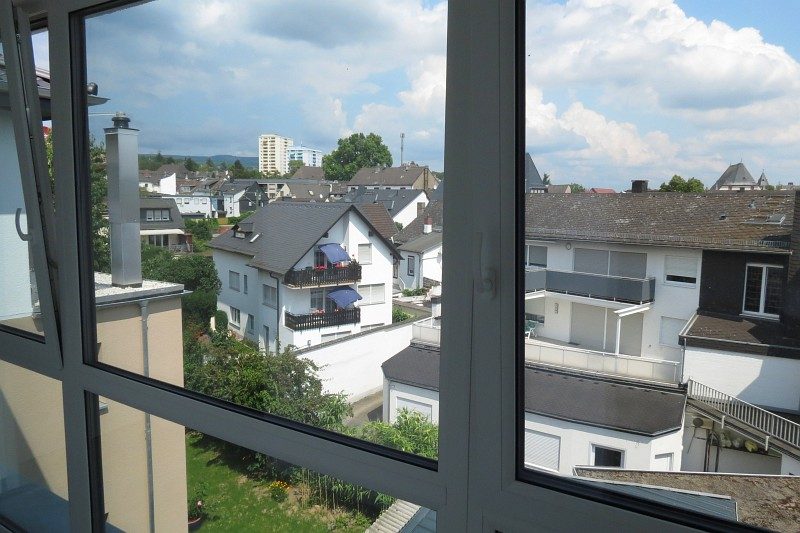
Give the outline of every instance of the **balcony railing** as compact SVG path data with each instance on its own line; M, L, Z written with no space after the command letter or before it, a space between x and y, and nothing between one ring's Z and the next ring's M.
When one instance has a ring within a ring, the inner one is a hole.
M722 414L737 420L773 438L800 450L800 425L787 419L708 386L689 379L688 384L688 395L691 399L713 407Z
M430 317L417 321L412 324L412 340L426 344L438 346L440 345L441 328L441 320Z
M360 308L351 308L349 309L338 309L332 312L305 314L294 314L287 312L285 314L285 325L290 329L297 331L350 324L360 323Z
M188 243L182 244L176 244L168 246L169 251L175 253L190 253L193 249L193 245Z
M598 274L538 268L526 268L525 287L526 292L541 290L600 299L640 304L654 301L655 285L655 278L633 278Z
M581 370L603 374L617 375L657 382L676 384L680 382L681 376L680 363L676 362L637 356L610 353L563 346L559 346L546 343L540 343L535 340L525 340L525 357L526 361Z
M326 286L331 285L348 284L360 281L362 268L360 264L352 262L348 265L343 267L330 267L320 270L310 268L301 270L291 270L286 273L284 283L288 286L298 288Z

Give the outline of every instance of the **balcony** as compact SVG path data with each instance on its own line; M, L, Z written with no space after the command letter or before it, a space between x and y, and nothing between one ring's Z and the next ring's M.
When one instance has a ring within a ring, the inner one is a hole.
M349 309L338 309L332 312L305 314L294 314L286 312L284 321L287 328L297 331L350 324L355 324L360 323L360 308L351 308Z
M302 270L291 270L286 273L284 280L285 285L292 288L299 288L333 286L354 283L361 280L361 265L352 261L349 265L341 267L332 266L324 269L307 268Z
M430 317L414 322L412 325L412 340L418 342L425 344L438 346L440 345L441 327L441 319L439 318Z
M527 268L525 275L525 292L544 290L551 292L636 304L654 302L655 284L655 278L648 278L644 279L549 269L537 268Z
M613 375L655 382L677 384L681 382L681 366L678 362L645 357L610 353L585 349L573 346L554 340L542 338L525 339L525 361L529 362L574 369L606 375Z

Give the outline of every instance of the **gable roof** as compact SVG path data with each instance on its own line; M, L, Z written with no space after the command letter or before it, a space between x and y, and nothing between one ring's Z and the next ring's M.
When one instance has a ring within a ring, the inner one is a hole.
M386 208L380 204L364 204L355 206L380 234L385 239L390 240L397 232L397 227Z
M427 166L420 166L411 164L397 167L369 167L360 169L347 184L351 186L363 185L368 186L412 186L417 179L425 173L428 173L429 184L428 189L433 188L438 181L435 177L429 170Z
M530 366L525 367L525 410L531 413L589 425L649 436L655 436L682 429L686 394L684 390L636 384L616 379L606 379L596 376ZM439 391L440 355L438 347L412 344L381 364L386 379L436 391Z
M588 194L530 194L526 196L526 238L535 239L627 243L722 250L765 251L776 253L788 253L795 198L793 193L781 191L747 191L734 194L723 192L702 193L698 194L648 191L643 193L604 195ZM770 223L768 218L772 215L785 215L781 223Z
M317 167L304 165L299 167L298 167L296 171L292 174L291 179L304 179L323 180L325 179L324 174L322 167Z
M616 194L616 190L609 188L596 188L594 187L589 189L590 194L591 193L598 194Z
M546 187L534 163L530 153L526 153L525 158L525 172L524 176L525 182L525 193L529 192L534 189L545 189Z
M317 243L330 228L349 211L357 212L376 233L378 237L387 245L394 256L399 258L399 254L389 239L376 228L367 213L348 204L333 203L286 202L274 202L260 208L252 215L224 233L212 239L209 245L213 248L250 256L249 266L281 274L285 274ZM240 228L252 234L244 238L234 237L234 230ZM257 233L259 238L252 240Z
M547 193L560 193L558 194L571 193L571 185L567 184L568 185L547 185Z
M763 188L767 187L769 184L768 179L764 171L762 169L762 172L757 182L757 185Z
M146 221L140 215L140 230L147 230L170 229L185 229L183 218L173 197L142 197L140 200L140 210L151 209L169 209L170 213L170 221Z
M743 163L739 163L730 165L715 183L712 185L711 190L717 190L724 186L730 187L743 186L755 186L757 185L752 176Z
M360 204L381 203L385 206L390 215L394 216L412 203L420 200L420 196L427 200L424 190L416 189L408 189L400 190L394 189L388 190L384 189L372 190L361 187L358 189L352 190L340 200L347 203Z
M434 231L428 234L424 234L409 241L399 247L399 250L418 253L422 253L442 245L442 231Z
M258 185L258 180L252 179L238 179L234 181L228 181L221 185L219 189L219 194L235 194L243 191L254 185Z
M443 220L443 201L431 200L425 208L422 214L416 218L399 232L394 237L394 242L399 243L406 243L418 237L423 234L424 219L428 217L432 218L434 228L442 228Z

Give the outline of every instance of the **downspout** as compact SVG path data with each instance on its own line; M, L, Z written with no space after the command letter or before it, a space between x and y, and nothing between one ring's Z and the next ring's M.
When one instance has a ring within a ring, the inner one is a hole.
M275 334L276 340L275 353L277 354L280 349L280 337L281 317L282 311L280 303L280 279L271 272L269 274L271 278L276 280L276 330ZM266 341L268 342L268 338Z
M148 502L149 514L149 532L155 533L155 513L154 490L154 480L152 438L151 415L145 411L145 441L146 447ZM143 377L150 377L148 339L148 328L149 310L147 300L140 300L141 327L143 362Z

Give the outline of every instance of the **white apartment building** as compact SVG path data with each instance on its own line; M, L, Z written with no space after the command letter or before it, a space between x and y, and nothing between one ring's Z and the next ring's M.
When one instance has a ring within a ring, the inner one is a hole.
M258 149L259 157L259 171L265 174L279 173L284 174L288 173L289 169L289 162L288 151L293 145L293 139L275 134L263 134L259 136L259 145Z
M211 192L202 191L193 193L172 195L168 196L174 200L177 206L179 211L184 218L215 218L217 214L214 198Z
M322 165L323 152L320 150L307 147L302 145L290 147L287 150L287 156L289 161L302 161L304 166L321 167Z
M392 268L399 255L391 241L377 228L391 227L391 220L386 212L376 214L376 209L335 203L278 202L259 208L255 214L212 241L214 263L222 283L217 307L228 314L230 329L237 335L251 340L268 350L289 346L307 347L392 323Z

